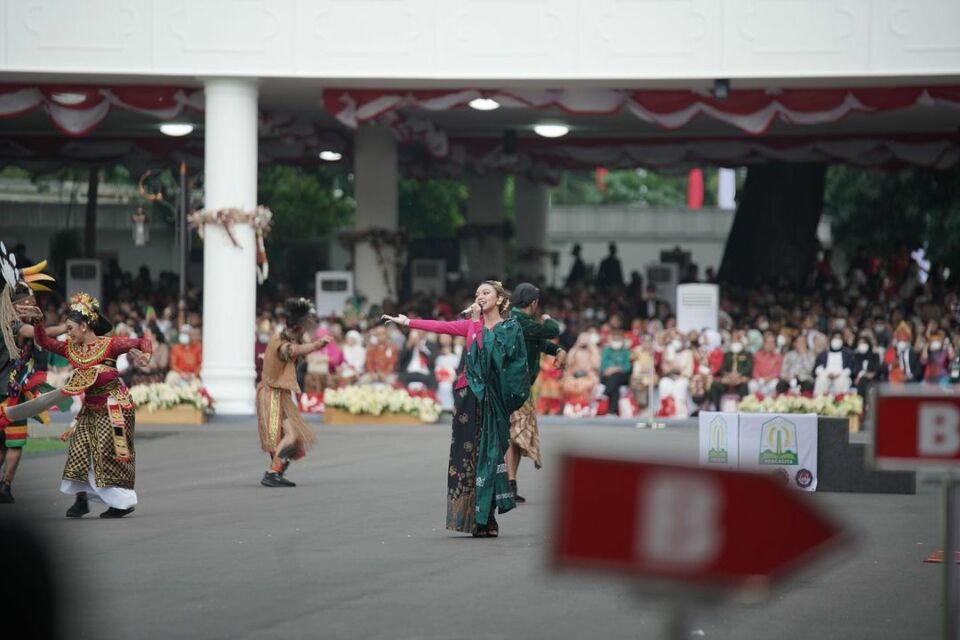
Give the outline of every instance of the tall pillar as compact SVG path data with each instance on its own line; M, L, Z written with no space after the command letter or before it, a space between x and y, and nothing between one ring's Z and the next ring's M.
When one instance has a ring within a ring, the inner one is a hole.
M515 200L516 256L517 273L531 280L539 280L545 276L545 252L547 248L547 215L549 204L549 194L546 186L523 177L516 176L514 196Z
M356 131L354 139L354 185L356 205L355 226L358 232L376 229L394 231L398 230L398 189L397 144L394 134L388 129L378 126L364 126ZM386 298L398 299L396 257L393 246L381 244L378 251L369 241L359 241L355 244L353 266L356 291L366 297L368 304L380 304Z
M503 193L505 180L502 175L487 174L485 175L472 175L467 178L468 196L466 224L471 233L463 240L461 246L467 258L467 268L470 280L479 280L491 277L498 279L505 279L506 247L505 240L498 226L504 223L503 206Z
M235 246L221 224L207 224L204 229L203 300L203 348L202 377L215 402L217 414L247 415L255 413L254 384L255 379L254 358L256 301L256 253L255 234L252 225L241 223L232 226L231 232L239 246ZM205 209L212 211L234 207L251 213L257 206L258 136L258 88L255 81L248 79L210 79L205 82L205 144L204 191Z

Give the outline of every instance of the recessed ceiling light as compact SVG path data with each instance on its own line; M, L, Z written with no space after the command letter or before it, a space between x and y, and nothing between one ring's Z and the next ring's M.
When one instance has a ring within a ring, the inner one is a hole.
M187 123L164 123L160 125L160 132L168 136L181 137L190 134L194 129L194 125Z
M319 158L325 161L332 162L338 161L342 158L342 154L338 152L330 150L324 150L319 153Z
M542 124L534 126L534 130L539 136L550 138L556 138L564 136L569 132L569 128L567 126L560 124Z
M59 104L66 106L74 106L83 103L87 98L86 94L75 92L56 92L51 95L51 99Z
M476 98L468 103L471 108L482 111L489 111L494 110L500 107L500 104L495 100L487 98Z

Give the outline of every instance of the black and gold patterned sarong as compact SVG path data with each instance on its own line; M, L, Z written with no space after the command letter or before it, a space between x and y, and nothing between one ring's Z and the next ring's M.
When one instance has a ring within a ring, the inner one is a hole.
M118 459L115 438L115 430L106 405L95 407L86 405L76 418L76 426L70 438L67 460L62 479L84 484L88 483L88 472L92 463L96 487L117 487L127 489L134 489L135 475L135 455L133 438L135 421L135 415L132 408L121 408L124 424L124 434L129 455L129 461Z

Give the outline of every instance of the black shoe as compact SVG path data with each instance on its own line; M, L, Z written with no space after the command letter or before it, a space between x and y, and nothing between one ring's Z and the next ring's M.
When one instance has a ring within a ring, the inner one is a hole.
M135 510L135 507L131 507L127 509L118 509L111 507L105 511L100 514L100 518L110 519L114 519L121 518L129 514Z
M517 492L517 482L514 480L510 481L510 486L513 493L514 501L518 504L526 503L528 501L524 497L520 496Z
M282 486L295 487L296 483L286 478L284 474L280 472L279 476L279 480Z
M11 504L15 502L11 489L11 485L6 482L0 482L0 504Z
M87 498L78 496L74 504L66 511L66 517L71 518L79 518L88 513L89 513L89 506Z
M278 487L291 486L290 480L285 482L281 475L277 472L265 472L261 482L262 485L268 487Z

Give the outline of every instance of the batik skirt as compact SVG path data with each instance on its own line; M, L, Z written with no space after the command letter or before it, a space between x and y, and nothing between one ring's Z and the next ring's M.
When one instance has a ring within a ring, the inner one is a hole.
M532 394L523 405L510 416L510 441L519 447L523 455L532 459L537 469L542 467L540 451L540 441L536 410Z
M454 391L454 409L451 444L448 469L448 490L446 528L457 532L473 533L477 532L476 513L476 473L481 431L481 407L476 397L468 386ZM497 502L493 502L487 526L491 529L497 529L497 524L494 514Z

